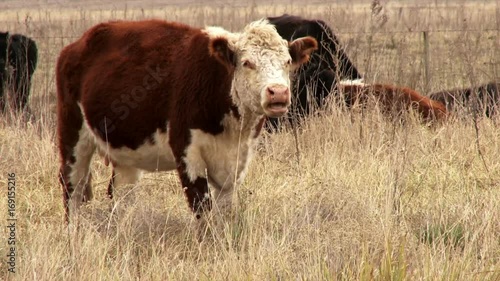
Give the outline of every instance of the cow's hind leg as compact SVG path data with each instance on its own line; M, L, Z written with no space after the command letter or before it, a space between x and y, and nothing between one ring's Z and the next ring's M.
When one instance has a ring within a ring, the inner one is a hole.
M70 205L75 209L79 207L81 203L92 199L92 192L90 168L90 163L96 147L90 132L89 132L84 125L80 132L78 141L74 149L74 158L75 162L71 166L71 172L69 176L69 183L74 187L73 194L70 193Z
M64 202L67 218L69 214L75 214L81 203L92 199L92 192L90 168L90 163L96 147L93 137L81 120L79 130L74 127L65 126L61 124L58 125L67 129L64 133L60 134L60 146L62 161L60 172L60 181L63 186ZM62 119L58 121L64 122Z

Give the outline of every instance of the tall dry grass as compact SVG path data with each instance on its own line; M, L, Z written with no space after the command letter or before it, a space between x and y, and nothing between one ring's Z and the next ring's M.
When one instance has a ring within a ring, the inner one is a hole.
M138 185L120 188L112 201L104 195L111 172L97 156L92 166L95 200L83 208L79 233L71 241L63 217L61 190L57 177L58 158L55 142L55 104L54 65L61 48L74 40L95 23L110 19L134 19L160 17L200 26L213 24L236 30L250 20L285 12L324 19L335 28L351 56L369 81L384 82L424 89L422 29L430 33L430 90L479 84L498 77L500 7L494 2L475 4L448 1L444 4L428 4L421 7L385 4L380 12L372 14L370 3L305 5L294 3L211 6L173 6L151 9L42 9L9 11L0 16L4 28L34 36L39 46L39 66L35 74L31 103L37 119L26 124L16 116L4 115L0 121L1 218L7 218L6 199L7 173L15 172L17 180L17 272L9 275L6 265L7 242L0 239L0 279L39 280L290 280L500 280L500 139L497 120L478 119L478 136L472 118L455 118L434 127L423 127L413 116L403 125L391 123L375 109L362 113L332 108L307 120L295 137L292 131L271 135L265 134L245 181L237 192L237 204L232 215L214 223L202 242L198 241L197 225L188 209L175 173L147 173Z

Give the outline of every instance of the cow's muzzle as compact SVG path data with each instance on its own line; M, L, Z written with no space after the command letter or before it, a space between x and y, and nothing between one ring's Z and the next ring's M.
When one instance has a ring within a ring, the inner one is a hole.
M282 116L288 112L288 108L291 104L289 87L281 85L276 85L272 86L268 86L265 91L265 100L263 106L265 114L269 117L277 118Z

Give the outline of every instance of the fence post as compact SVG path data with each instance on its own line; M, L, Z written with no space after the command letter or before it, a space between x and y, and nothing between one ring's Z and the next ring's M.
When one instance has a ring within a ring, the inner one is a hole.
M423 55L424 65L424 76L425 82L424 89L426 94L428 94L430 90L430 85L429 56L429 42L428 31L422 31L423 35L424 51Z

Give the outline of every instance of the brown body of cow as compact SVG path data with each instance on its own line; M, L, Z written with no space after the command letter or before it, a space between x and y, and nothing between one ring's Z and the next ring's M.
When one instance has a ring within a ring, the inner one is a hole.
M61 159L60 180L62 185L66 215L77 211L81 202L92 199L91 176L89 166L95 150L114 166L109 191L111 196L112 186L137 183L141 171L160 171L177 170L190 207L199 218L203 211L212 207L212 195L219 202L229 204L234 186L242 180L252 155L252 151L266 116L279 117L286 113L290 104L289 72L308 60L310 53L317 48L317 42L311 37L299 38L290 43L280 37L275 28L265 20L249 23L241 33L232 33L219 27L195 28L178 23L155 20L137 22L113 22L100 24L90 29L77 41L64 48L58 60L56 77L58 94L58 139ZM214 194L210 194L209 184Z
M441 102L430 99L409 88L382 84L344 84L340 83L339 90L344 97L348 107L353 107L357 105L364 105L372 98L381 108L384 113L389 114L393 117L400 117L402 113L407 112L411 107L420 114L424 121L439 120L445 119L448 115L445 107Z

